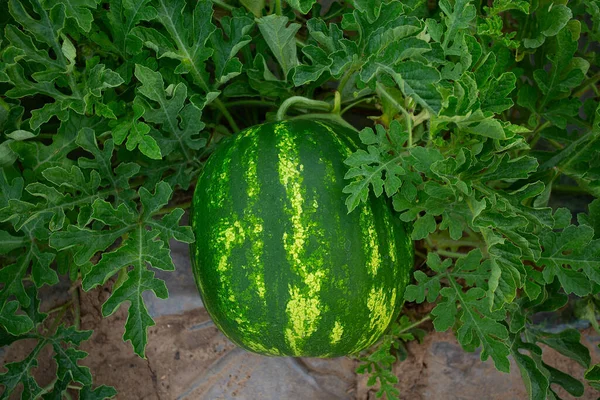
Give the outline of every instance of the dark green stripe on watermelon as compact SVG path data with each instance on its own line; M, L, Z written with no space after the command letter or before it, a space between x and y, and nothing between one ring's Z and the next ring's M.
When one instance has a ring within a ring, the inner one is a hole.
M342 190L347 182L343 178L347 168L342 161L356 149L357 138L354 132L309 120L296 120L253 127L224 142L210 158L199 180L193 201L192 224L197 240L192 246L194 275L206 307L218 327L235 343L254 352L271 355L316 356L338 356L357 352L373 344L381 335L400 310L402 296L412 268L412 244L406 232L383 199L372 198L348 215Z

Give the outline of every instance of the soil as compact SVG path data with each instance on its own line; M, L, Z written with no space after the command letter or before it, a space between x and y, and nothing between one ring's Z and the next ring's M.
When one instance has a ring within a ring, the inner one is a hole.
M156 317L156 325L149 329L146 359L139 358L134 354L130 344L122 341L126 312L124 307L108 318L101 318L101 305L109 295L108 287L81 294L81 329L94 329L94 334L81 348L90 355L81 363L91 368L96 383L114 386L118 391L118 399L311 399L375 399L376 388L367 387L367 376L355 374L356 362L346 358L332 359L306 359L261 357L244 351L231 344L216 328L203 308L196 308L178 315ZM438 333L430 332L421 344L413 342L408 345L408 358L394 368L402 399L526 399L527 395L516 365L512 364L510 375L496 371L491 360L482 362L478 353L467 353L462 350L451 333ZM584 375L582 367L551 349L544 349L544 361L580 378ZM47 349L34 373L40 385L50 384L55 368ZM2 364L23 359L36 343L21 341L5 350ZM599 337L592 329L583 332L583 342L590 348L593 362L600 362ZM600 394L587 386L583 399L596 399ZM560 389L555 388L563 400L573 398Z

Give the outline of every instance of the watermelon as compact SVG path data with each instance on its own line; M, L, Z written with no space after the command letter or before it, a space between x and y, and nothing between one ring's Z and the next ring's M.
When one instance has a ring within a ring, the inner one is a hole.
M341 190L350 182L344 179L347 169L343 161L357 149L358 135L349 129L310 120L293 120L253 126L222 142L208 160L196 186L192 206L191 222L197 240L191 246L194 276L205 306L217 327L234 343L250 351L265 355L286 356L335 357L359 352L376 342L400 312L403 296L413 265L413 247L406 227L393 213L385 199L372 197L349 214L345 205L345 196Z

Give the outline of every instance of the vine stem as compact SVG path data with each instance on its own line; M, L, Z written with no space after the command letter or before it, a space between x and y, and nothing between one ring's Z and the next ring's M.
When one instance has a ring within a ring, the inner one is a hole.
M324 101L308 99L308 98L300 96L292 96L284 101L279 108L276 115L276 119L279 121L283 121L286 117L286 112L290 107L298 105L303 106L310 109L328 111L332 111L332 105L329 103Z
M406 327L405 327L397 333L403 333L412 329L431 319L431 314L427 314L426 316L410 325Z
M275 0L276 4L276 14L278 15L282 15L282 9L281 0Z
M220 7L229 11L232 11L236 8L228 4L223 1L219 0L211 0L213 4L220 6Z
M81 313L80 308L80 299L79 286L76 286L72 292L73 316L74 314L74 325L77 330L80 330Z
M234 101L223 104L227 107L242 106L256 106L273 107L275 103L271 102L262 100L240 100L238 101Z
M414 116L413 123L413 129L416 125L417 126L429 119L430 117L429 111L427 109L423 109L420 113Z
M191 207L192 202L191 200L176 205L171 207L166 207L153 214L154 215L160 215L167 214L174 210L174 209L181 208L185 210Z
M532 136L531 143L530 141L530 146L532 149L536 145L539 140L541 136L541 131L542 131L546 128L552 124L548 121L547 121L542 124L538 125L539 126L534 129Z
M58 378L56 378L50 383L44 387L43 387L41 392L38 394L40 397L44 394L50 392L54 387L58 380Z
M565 185L559 184L556 184L552 185L552 191L554 191L564 193L587 195L590 193L578 186Z
M575 89L575 91L573 94L574 97L579 97L585 93L591 87L595 87L595 85L600 79L600 72L590 78L586 80L582 83L578 89Z
M364 102L368 102L372 100L374 98L372 97L363 97L351 103L345 107L340 111L341 116L342 115L352 108L359 104Z
M67 308L63 308L58 314L55 318L53 322L48 331L51 335L52 334L55 332L63 318L67 310Z
M457 240L442 238L435 238L435 236L432 240L432 245L435 247L439 247L435 245L439 245L441 247L460 247L464 246L475 247L480 247L483 243L478 240L469 240L461 239Z
M338 92L342 93L350 78L353 74L354 72L353 68L350 68L341 78L339 83L337 89Z
M72 301L73 300L70 300L65 303L50 310L46 311L46 314L51 314L63 310L61 309L67 308L71 305Z
M402 113L406 121L406 125L408 134L408 146L409 148L413 147L412 120L411 116L406 109L395 100L385 89L383 85L378 82L376 85L376 91L381 97L385 97L388 101Z
M212 101L215 105L223 115L228 122L231 127L234 131L235 132L239 132L240 128L239 127L227 109L224 104L220 99L217 98Z
M442 250L436 250L437 253L444 256L454 258L462 258L467 256L467 254L466 253L454 252Z

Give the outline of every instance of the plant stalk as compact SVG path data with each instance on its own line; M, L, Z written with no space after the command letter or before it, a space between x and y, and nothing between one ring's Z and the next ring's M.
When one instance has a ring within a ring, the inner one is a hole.
M465 257L468 255L466 253L454 252L442 250L436 250L437 253L443 256L454 258L460 258Z
M279 108L276 115L276 119L279 121L283 121L286 117L286 113L289 108L298 105L310 109L316 110L331 111L332 107L330 103L324 101L308 99L308 98L300 96L292 96L284 101Z
M220 7L229 11L233 11L235 8L235 7L228 4L223 1L219 0L211 0L213 4L220 6Z
M432 315L428 314L426 316L410 325L406 327L405 327L397 333L403 333L408 331L418 326L427 321L431 320L431 316Z
M80 330L81 313L80 308L80 299L79 286L72 291L73 317L74 315L74 325L77 330Z
M216 98L213 102L215 105L223 115L228 122L229 126L230 125L234 132L239 132L240 130L239 126L237 124L227 109L224 104L220 99Z

